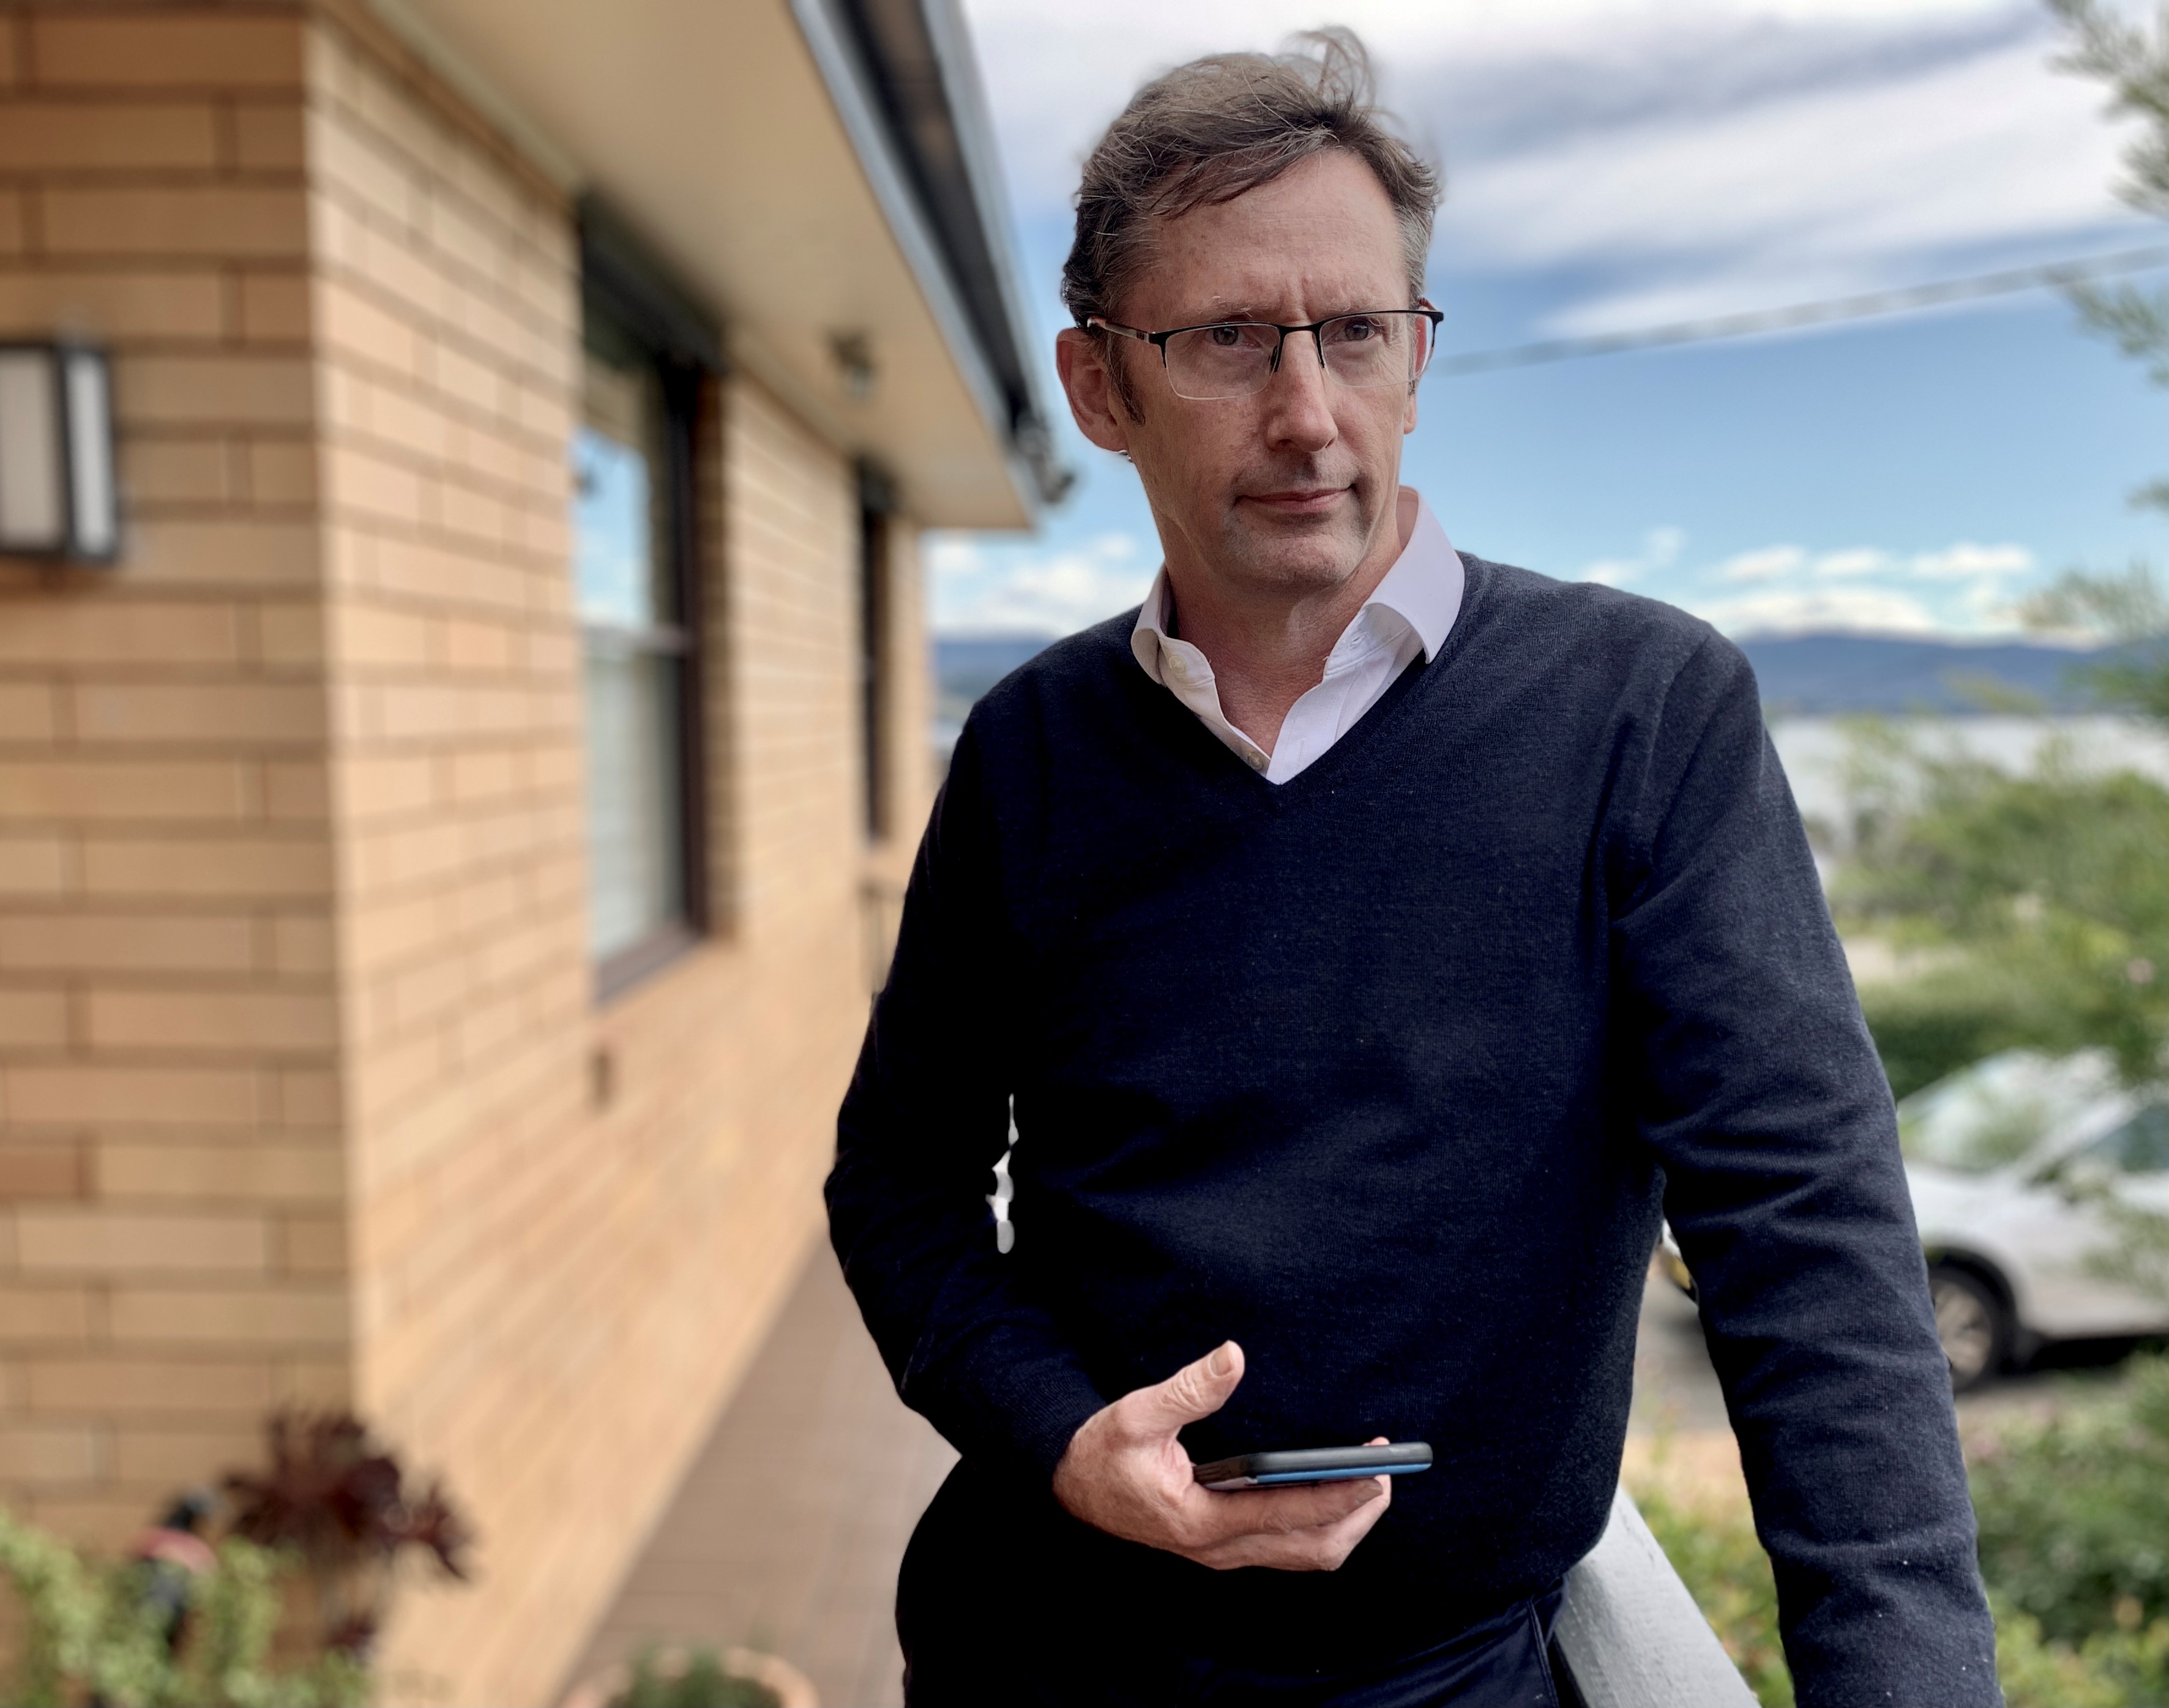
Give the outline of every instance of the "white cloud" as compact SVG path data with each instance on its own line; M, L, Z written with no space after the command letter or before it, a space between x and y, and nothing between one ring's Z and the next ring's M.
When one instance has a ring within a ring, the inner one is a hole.
M1990 579L2030 572L2036 561L2032 551L2017 545L1984 546L1969 542L1958 542L1943 551L1920 554L1911 560L1913 574L1930 579Z
M1692 604L1688 608L1729 635L1847 630L1895 633L1933 634L1949 631L1919 599L1892 588L1855 586L1805 589L1777 589Z
M926 555L933 586L934 626L944 634L1033 633L1057 636L1074 632L1140 602L1159 566L1135 536L1111 532L1069 547L992 543L960 534L931 535Z
M1595 560L1585 567L1578 579L1609 586L1627 586L1642 579L1652 572L1669 567L1677 560L1687 537L1682 529L1667 526L1652 529L1645 535L1642 551L1634 557Z
M1823 554L1816 558L1812 567L1815 577L1823 579L1849 578L1885 572L1892 567L1891 555L1879 549L1863 547Z
M1713 572L1718 579L1728 582L1757 582L1787 578L1796 573L1807 561L1807 551L1797 545L1780 545L1738 554L1721 563Z

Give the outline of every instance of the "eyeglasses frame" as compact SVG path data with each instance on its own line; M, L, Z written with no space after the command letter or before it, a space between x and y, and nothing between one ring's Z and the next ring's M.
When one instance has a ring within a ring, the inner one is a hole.
M1347 311L1306 325L1291 325L1249 319L1222 319L1155 332L1124 326L1098 315L1085 316L1082 326L1156 346L1162 357L1164 375L1167 370L1167 345L1170 339L1185 333L1227 326L1271 327L1278 336L1267 372L1267 380L1276 375L1288 336L1305 333L1312 334L1322 370L1328 373L1322 343L1322 327L1335 322L1371 315L1417 314L1430 320L1434 335L1432 354L1436 354L1436 333L1444 320L1444 312L1421 297L1410 308ZM1226 397L1182 400L1201 402L1233 402L1256 395L1255 391ZM1421 378L1421 370L1410 383ZM1386 389L1383 386L1356 389Z

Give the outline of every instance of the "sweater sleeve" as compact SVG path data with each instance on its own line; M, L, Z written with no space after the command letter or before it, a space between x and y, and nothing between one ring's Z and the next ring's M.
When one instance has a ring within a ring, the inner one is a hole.
M1612 865L1614 987L1636 1086L1636 1122L1665 1172L1665 1210L1698 1286L1703 1324L1741 1452L1759 1534L1775 1567L1785 1648L1803 1708L1874 1704L1996 1705L1993 1630L1977 1570L1974 1520L1887 1083L1866 1029L1789 790L1763 726L1752 670L1737 650L1713 636L1681 667L1644 751L1630 828Z
M866 1322L902 1397L962 1453L1051 1477L1076 1429L1105 1402L1050 1315L1027 1295L1013 1258L998 1252L989 1198L1007 1141L1015 977L1001 906L991 818L974 728L967 725L916 859L889 978L877 999L854 1077L839 1114L837 1156L826 1187L832 1241Z

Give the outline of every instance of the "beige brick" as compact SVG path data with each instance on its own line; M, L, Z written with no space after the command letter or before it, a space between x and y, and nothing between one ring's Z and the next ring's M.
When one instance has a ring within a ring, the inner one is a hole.
M0 1200L77 1198L83 1195L83 1172L79 1152L73 1144L0 1145Z
M280 975L289 976L332 972L335 966L336 939L331 920L324 918L294 915L280 917L273 923L273 964Z
M275 1265L280 1272L290 1274L316 1276L344 1275L349 1271L348 1221L343 1216L288 1216L281 1218L274 1237Z
M248 804L245 773L237 763L218 761L166 763L104 760L83 756L44 761L0 761L0 817L19 820L218 822L242 817Z
M300 105L273 101L253 101L237 104L232 119L236 164L245 171L301 171L306 162L305 109Z
M125 838L88 839L83 849L83 887L91 895L99 897L188 897L277 899L323 896L331 887L330 850L321 840Z
M227 446L221 440L205 439L138 439L125 443L121 449L121 479L124 488L136 503L220 503L231 497Z
M0 897L47 897L62 895L68 886L67 849L59 835L0 835Z
M345 1119L339 1080L336 1074L304 1069L287 1068L278 1074L278 1120L283 1126L299 1129L337 1127Z
M253 1123L258 1109L255 1074L240 1070L204 1068L153 1068L100 1065L53 1067L13 1065L0 1070L0 1090L4 1090L7 1115L14 1124L32 1125L122 1123L148 1127L245 1126Z
M298 16L274 14L221 16L195 11L175 17L133 10L114 15L32 15L34 52L39 84L46 88L204 88L221 90L298 88L303 77L302 38Z
M354 1402L354 1375L350 1365L343 1359L295 1358L280 1360L273 1373L273 1395L277 1406L320 1409L348 1406Z
M124 420L152 425L209 423L248 427L301 427L313 418L312 371L305 360L284 355L154 355L143 354L116 366L116 407Z
M241 916L164 916L154 914L16 914L0 916L0 968L32 971L242 972L253 964L251 922Z
M0 1345L10 1347L82 1342L90 1333L92 1320L90 1294L83 1287L38 1287L0 1285Z
M219 336L223 320L222 294L217 275L211 271L131 270L124 272L47 270L0 273L0 322L17 327L63 323L104 338L206 338ZM124 467L133 468L124 447Z
M112 1437L113 1474L123 1482L170 1487L183 1487L213 1482L230 1471L258 1468L264 1453L260 1429L238 1426L212 1429L169 1427L155 1429L123 1428Z
M305 194L298 189L179 184L156 189L49 185L41 191L42 231L45 253L56 257L195 257L242 259L303 257L308 233Z
M0 682L0 743L41 742L51 739L55 731L55 695L51 688L42 683Z
M305 441L258 440L249 447L250 496L253 503L263 505L310 505L317 497L317 454L315 445Z
M93 1171L99 1195L110 1199L144 1198L242 1200L252 1203L309 1204L338 1200L345 1187L344 1153L338 1146L141 1143L111 1139L97 1145L93 1153Z
M17 1425L0 1427L0 1478L18 1484L67 1484L91 1481L98 1471L97 1436L92 1429L80 1426Z
M18 61L17 37L13 28L0 27L0 88L10 87L19 80L22 69Z
M141 585L236 586L250 588L305 585L313 582L317 560L317 540L313 524L307 521L217 521L160 518L146 519L132 532L128 573Z
M237 631L233 610L223 604L176 602L93 593L57 597L51 593L0 600L0 661L45 665L120 663L224 663L237 657Z
M258 605L256 614L257 652L260 662L274 667L313 666L321 663L324 656L322 608L313 601L269 601Z
M351 666L422 669L431 662L431 622L427 616L411 609L357 599L341 601L331 609L335 642L341 662Z
M337 1042L337 1010L330 998L298 992L147 991L93 989L85 1002L89 1041L94 1048L228 1051L304 1051L328 1049Z
M272 820L285 822L319 822L328 818L329 811L329 779L324 764L319 762L270 763L264 768L264 811Z
M115 1341L122 1345L338 1345L350 1337L344 1290L301 1287L290 1282L274 1290L254 1290L164 1287L115 1289L109 1303L109 1328Z
M45 1050L65 1047L70 1037L67 993L60 990L0 989L0 1047Z
M254 965L251 923L242 916L24 913L0 916L0 970L45 971L246 972Z
M13 255L21 253L24 247L24 219L22 192L9 189L0 189L0 254Z
M33 1414L145 1415L226 1415L254 1421L270 1406L273 1397L272 1370L265 1361L159 1359L106 1354L97 1356L25 1360L22 1371L28 1408Z
M241 279L242 333L251 343L291 343L306 339L312 335L312 287L307 275L299 273L249 272Z
M72 696L77 738L84 742L114 742L142 745L217 743L254 748L317 744L324 737L322 689L314 684L230 682L92 684L77 688Z
M269 1250L265 1224L258 1217L228 1215L140 1212L106 1209L61 1209L33 1205L18 1210L18 1261L24 1274L253 1274L264 1271Z
M169 1491L143 1488L113 1492L103 1484L96 1493L55 1495L41 1493L34 1487L24 1488L9 1503L21 1519L94 1555L119 1556L141 1531L145 1513Z
M0 108L0 156L12 171L92 170L134 168L172 170L211 168L216 157L212 111L207 104L141 103L61 104L17 100Z

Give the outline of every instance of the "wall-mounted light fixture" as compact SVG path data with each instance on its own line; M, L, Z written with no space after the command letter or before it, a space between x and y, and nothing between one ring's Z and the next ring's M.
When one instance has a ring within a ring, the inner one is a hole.
M104 351L68 341L42 343L0 341L0 553L99 562L113 561L119 548L119 520L109 366Z
M853 402L866 402L873 391L877 372L869 338L863 331L832 333L829 344L845 396Z

